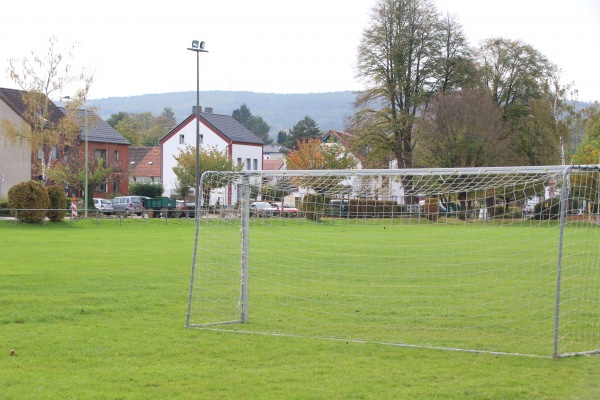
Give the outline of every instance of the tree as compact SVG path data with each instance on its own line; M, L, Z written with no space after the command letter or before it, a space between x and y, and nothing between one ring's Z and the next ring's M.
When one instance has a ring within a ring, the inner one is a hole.
M67 59L72 57L72 53L66 50L62 53L56 50L57 37L50 37L47 55L41 56L33 52L30 58L10 59L7 72L11 79L24 91L22 100L25 106L25 112L23 116L26 126L16 126L6 121L2 121L2 127L7 134L7 138L14 142L25 142L29 144L34 154L39 155L33 159L38 160L42 179L45 181L48 168L51 162L55 158L60 147L73 144L78 140L80 132L79 125L73 121L69 121L69 115L65 116L50 100L51 95L61 95L62 91L73 85L82 85L82 88L76 91L78 99L84 102L93 82L93 76L87 74L84 69L78 74L72 74Z
M283 146L288 142L288 133L285 131L283 130L278 132L277 137L276 143Z
M438 69L440 73L439 80L439 92L444 93L463 88L471 87L475 84L476 70L474 59L474 52L469 46L461 26L455 17L448 15L440 22L442 39L441 58L440 56Z
M474 89L444 94L440 93L430 104L419 125L419 132L415 154L422 166L446 168L492 166L512 164L515 151L511 148L512 143L505 133L501 110L494 101L489 92Z
M581 145L579 146L575 155L575 163L582 164L596 164L600 162L599 153L600 155L600 110L596 104L582 111L585 116L586 114L584 129L584 136Z
M286 157L286 164L289 170L301 170L350 169L355 168L358 162L348 151L338 144L334 144L322 143L318 138L310 138L297 142L297 149L291 151ZM318 191L322 191L340 184L341 179L333 178L328 179L325 184L317 178L312 178L301 178L295 179L295 183L300 186L311 188Z
M287 136L287 141L285 146L291 149L298 149L299 144L306 141L310 139L318 138L321 133L316 122L310 117L307 114L303 119L296 123Z
M124 137L134 146L157 146L159 139L172 129L176 124L173 110L169 107L165 107L162 113L156 117L150 112L138 113L131 113L121 112L112 115L107 121L115 130Z
M172 168L178 180L176 186L181 197L185 199L190 189L195 186L195 174L196 168L195 147L187 145L185 149L180 149L178 154L174 157L177 162L177 166ZM199 159L200 163L199 170L200 175L206 171L237 171L241 170L242 166L234 165L233 160L229 157L225 151L221 151L215 147L199 148ZM224 186L226 181L214 180L210 182L205 182L203 196L204 203L208 204L210 197L210 192L214 189Z
M271 127L260 117L254 116L246 104L242 104L239 109L233 110L232 117L241 124L260 138L267 144L274 142L269 136L269 132Z
M297 142L297 149L291 151L286 157L286 164L288 169L295 170L315 169L319 170L328 169L351 169L356 167L357 161L350 153L341 146L337 144L326 144L315 138L312 138Z
M441 25L436 10L431 0L382 0L373 8L371 26L364 31L362 40L358 53L358 76L366 82L368 88L358 96L355 104L359 111L354 115L352 129L360 141L370 146L373 154L382 159L393 156L400 168L412 168L413 135L413 127L417 110L424 108L430 97L438 89L441 75L442 45ZM447 73L446 87L453 87L452 74ZM453 61L449 54L446 65Z
M491 92L494 99L503 110L505 118L512 121L527 115L529 100L540 98L542 94L542 84L553 72L555 68L545 56L531 46L519 41L501 38L485 39L479 50L478 56L482 82Z
M88 195L88 205L93 204L93 195L101 184L108 182L122 179L125 175L125 171L121 171L112 166L105 164L105 160L101 158L90 158L88 161L88 190L85 192L85 159L78 147L73 146L64 152L65 158L53 162L52 167L48 173L48 178L54 182L66 185L80 190Z

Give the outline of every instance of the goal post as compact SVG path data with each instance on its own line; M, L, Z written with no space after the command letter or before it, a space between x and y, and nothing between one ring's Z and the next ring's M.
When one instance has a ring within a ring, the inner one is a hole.
M600 266L599 165L387 170L331 170L206 172L201 176L186 327L253 333L300 336L429 348L554 357L600 352Z

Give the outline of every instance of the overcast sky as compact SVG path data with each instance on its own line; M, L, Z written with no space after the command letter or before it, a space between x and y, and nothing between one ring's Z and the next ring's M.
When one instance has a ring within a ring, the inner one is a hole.
M200 54L200 89L287 93L325 92L362 89L362 83L355 78L356 51L364 28L368 26L370 10L377 0L207 0L184 1L128 0L91 3L68 0L31 0L12 2L4 10L0 33L2 40L0 66L0 87L16 87L6 76L7 59L46 53L48 40L54 34L58 40L58 51L74 45L72 66L94 71L95 80L89 98L99 98L196 90L196 54L187 50L193 39L204 40L209 53ZM600 0L434 0L439 12L456 14L472 46L491 36L518 39L533 46L561 68L565 82L573 82L579 93L579 100L592 101L600 99Z

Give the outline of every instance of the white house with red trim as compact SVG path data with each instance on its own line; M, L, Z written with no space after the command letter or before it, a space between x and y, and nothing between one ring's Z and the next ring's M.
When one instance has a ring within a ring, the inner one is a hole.
M235 163L243 165L243 170L263 170L263 150L264 142L232 117L228 115L213 114L211 109L207 107L206 112L199 112L200 146L207 148L215 147L221 151L225 151ZM187 146L196 147L196 137L195 106L191 114L163 137L159 141L162 151L162 173L161 178L165 189L163 196L177 196L176 187L177 178L172 169L177 165L174 157ZM223 191L220 196L210 201L218 201L222 205L230 205L235 203L235 199L230 191Z

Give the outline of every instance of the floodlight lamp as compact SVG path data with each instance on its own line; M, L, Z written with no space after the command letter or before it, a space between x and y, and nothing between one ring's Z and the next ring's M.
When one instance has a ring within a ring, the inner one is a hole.
M198 49L200 45L200 42L197 40L193 40L192 43L192 49ZM202 42L202 46L204 43L205 42Z

